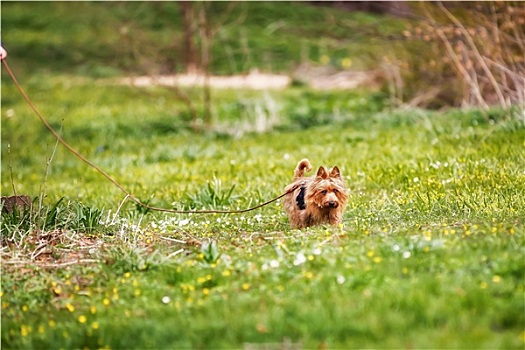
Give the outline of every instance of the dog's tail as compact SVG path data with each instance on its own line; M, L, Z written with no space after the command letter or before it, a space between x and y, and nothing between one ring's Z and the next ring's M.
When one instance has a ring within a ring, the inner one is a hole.
M294 180L296 179L304 176L304 171L309 172L312 168L312 166L310 162L307 158L303 158L298 164L294 171Z

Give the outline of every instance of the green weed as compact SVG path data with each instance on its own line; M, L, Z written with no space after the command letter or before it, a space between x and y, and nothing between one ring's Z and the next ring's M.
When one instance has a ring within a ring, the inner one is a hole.
M15 206L12 211L2 212L1 229L2 243L16 243L20 246L24 241L25 238L30 238L36 232L43 232L55 230L69 230L86 234L99 232L103 230L102 218L103 210L87 206L77 201L66 201L64 196L51 205L38 204L39 200L36 196L31 207L27 207L19 208Z
M1 231L2 243L17 241L21 240L30 230L32 225L31 214L32 216L31 207L24 206L22 207L14 206L11 211L2 212L0 227L1 227Z
M184 206L185 209L195 209L199 208L214 209L218 209L225 208L234 203L238 196L232 195L235 188L235 184L231 185L231 187L223 189L222 181L218 178L214 178L205 185L199 193L195 194L187 194Z
M209 242L204 242L201 247L201 251L203 255L203 259L207 262L210 263L214 263L220 258L220 254L218 250L217 243L213 240Z

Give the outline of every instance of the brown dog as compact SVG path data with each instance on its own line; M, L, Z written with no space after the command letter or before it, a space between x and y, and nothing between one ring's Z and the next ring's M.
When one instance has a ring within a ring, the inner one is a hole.
M338 166L333 167L330 172L323 166L319 167L316 175L311 177L304 177L304 171L310 171L312 168L310 161L305 158L299 162L294 172L294 178L292 183L285 188L285 192L292 192L284 197L283 204L284 209L287 213L292 227L297 228L301 228L328 223L332 225L337 225L341 223L343 214L346 206L348 197L345 185Z

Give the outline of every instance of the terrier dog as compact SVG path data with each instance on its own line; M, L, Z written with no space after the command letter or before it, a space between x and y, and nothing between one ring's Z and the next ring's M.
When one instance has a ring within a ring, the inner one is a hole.
M312 169L310 161L305 158L299 162L294 171L294 178L292 183L285 188L285 192L291 192L284 197L283 204L284 209L287 213L292 227L297 228L301 228L328 223L332 225L337 225L341 223L343 214L346 206L348 197L346 188L338 166L334 166L330 172L323 166L319 167L316 175L311 177L304 177L304 172Z

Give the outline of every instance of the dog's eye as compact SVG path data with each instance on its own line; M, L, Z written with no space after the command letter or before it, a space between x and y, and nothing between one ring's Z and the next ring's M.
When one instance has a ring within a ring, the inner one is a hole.
M336 195L339 191L337 189L334 189L333 191Z
M327 192L327 190L324 190L320 192L323 194L324 196Z

